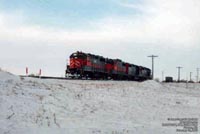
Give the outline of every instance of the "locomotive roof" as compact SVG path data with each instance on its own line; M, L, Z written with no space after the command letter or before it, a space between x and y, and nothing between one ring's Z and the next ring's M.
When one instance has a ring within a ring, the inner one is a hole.
M149 68L142 66L138 66L144 69L151 70Z
M122 60L118 59L114 59L112 60L122 62Z
M97 58L106 59L102 56L96 55L88 53L87 54L87 55L93 57Z

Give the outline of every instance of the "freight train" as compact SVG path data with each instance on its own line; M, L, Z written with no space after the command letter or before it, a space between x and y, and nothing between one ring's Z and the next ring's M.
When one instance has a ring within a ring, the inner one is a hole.
M125 62L119 59L115 59L105 58L102 56L100 56L88 53L81 52L77 51L77 52L71 54L69 58L70 58L70 62L66 69L66 77L77 78L84 79L82 78L89 79L104 79L123 80L130 80L141 81L149 79L151 79L151 71L150 69L145 67L132 64Z

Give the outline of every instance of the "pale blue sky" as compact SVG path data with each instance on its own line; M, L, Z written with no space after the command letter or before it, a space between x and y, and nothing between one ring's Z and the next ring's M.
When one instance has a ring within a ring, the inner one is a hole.
M16 74L24 74L26 65L30 68L30 73L37 73L40 67L45 75L52 75L59 76L63 75L68 57L71 53L77 50L96 54L112 58L119 58L126 61L151 68L151 60L147 56L153 54L159 55L155 62L155 76L161 79L161 72L164 71L166 76L167 75L177 78L177 71L176 66L180 65L184 67L182 71L182 78L186 79L189 75L189 71L193 72L193 79L195 79L196 73L196 68L200 66L199 60L200 54L200 1L198 0L146 0L54 0L0 0L0 62L0 67Z
M1 11L8 12L22 11L23 13L26 17L26 22L30 24L36 24L46 26L50 26L66 28L81 28L85 29L86 27L90 27L89 22L98 19L111 16L125 16L132 15L140 12L136 11L138 10L133 10L129 8L123 7L120 4L120 0L116 1L117 0L54 0L56 1L50 0L0 0L0 5ZM136 1L132 1L131 3L135 3ZM129 1L126 1L126 3L130 3ZM141 3L138 0L137 0L137 2Z

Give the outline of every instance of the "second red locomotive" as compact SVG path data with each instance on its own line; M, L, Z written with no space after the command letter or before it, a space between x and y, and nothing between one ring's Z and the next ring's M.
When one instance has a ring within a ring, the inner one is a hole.
M123 60L117 59L113 59L105 58L101 56L81 52L77 51L77 52L71 54L70 57L70 63L67 67L66 72L66 76L70 74L72 78L78 77L77 78L104 79L124 80L136 80L140 81L144 80L151 79L151 70L145 67L139 66L132 64L121 61Z

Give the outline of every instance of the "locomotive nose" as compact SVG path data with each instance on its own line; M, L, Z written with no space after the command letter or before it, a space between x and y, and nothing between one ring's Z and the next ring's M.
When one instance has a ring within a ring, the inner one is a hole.
M81 67L81 63L80 59L71 58L70 61L70 67L71 69L76 68L80 68Z

